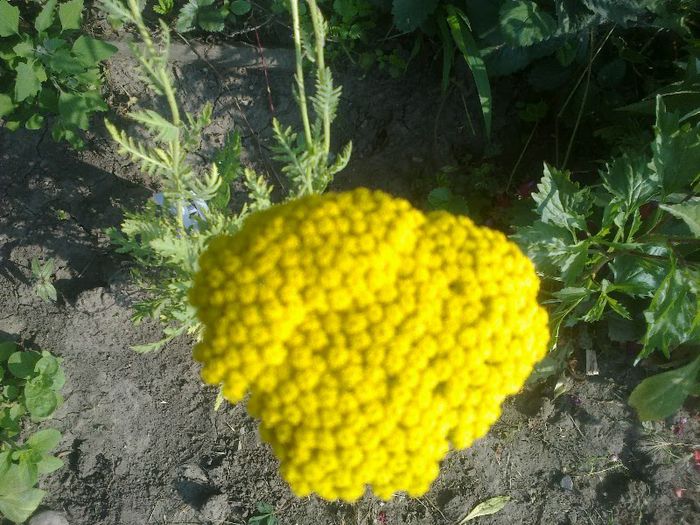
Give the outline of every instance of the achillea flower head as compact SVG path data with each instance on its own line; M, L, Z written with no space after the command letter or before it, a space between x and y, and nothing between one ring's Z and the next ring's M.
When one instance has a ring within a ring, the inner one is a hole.
M368 484L379 498L389 499L397 490L416 497L425 493L438 474L439 463L450 447L467 448L499 418L502 400L521 388L536 362L544 356L548 344L547 314L536 302L539 284L532 263L502 233L474 225L470 219L441 212L421 213L407 202L378 191L360 190L308 196L253 214L235 236L222 236L212 241L200 260L200 269L190 296L205 327L203 340L195 347L194 358L203 363L202 378L211 385L223 384L223 395L231 402L240 401L249 391L248 411L260 420L260 432L281 462L281 473L298 496L316 493L324 498L352 501L360 497Z

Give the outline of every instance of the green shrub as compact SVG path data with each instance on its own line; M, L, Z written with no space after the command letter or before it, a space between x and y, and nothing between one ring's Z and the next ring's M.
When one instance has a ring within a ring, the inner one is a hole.
M27 129L41 129L46 115L55 116L52 127L52 135L55 140L65 140L75 147L84 145L79 130L88 130L90 115L108 109L100 93L102 79L98 64L113 54L116 48L100 40L81 34L80 27L84 0L69 0L60 3L56 0L46 0L37 12L25 6L21 9L5 0L0 0L0 115L8 129L14 130L24 125Z
M18 523L24 522L36 509L45 495L44 491L36 488L39 476L55 471L63 465L62 461L48 453L57 446L62 435L55 429L45 429L28 435L24 420L38 422L49 419L62 402L60 391L65 381L60 359L45 351L41 352L22 350L13 342L0 342L0 515L9 520ZM20 434L28 436L20 442Z
M658 352L668 359L678 355L675 365L691 362L688 366L646 380L633 393L630 401L642 419L657 419L669 416L678 409L688 394L698 391L700 328L700 127L683 121L679 113L666 111L662 97L657 97L655 136L648 154L632 150L609 162L601 172L602 184L584 188L570 179L570 173L546 166L534 198L538 220L518 231L516 237L534 262L545 281L553 338L553 354L541 365L553 372L556 358L563 360L570 349L563 334L583 322L604 330L610 339L619 342L642 342L636 362Z

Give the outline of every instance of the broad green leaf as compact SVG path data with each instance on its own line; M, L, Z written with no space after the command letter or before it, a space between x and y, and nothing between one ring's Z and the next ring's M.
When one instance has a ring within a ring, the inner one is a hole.
M16 352L18 348L17 344L13 341L2 341L0 344L0 363L4 363L8 360L10 356Z
M647 323L647 331L643 342L644 346L637 360L647 356L657 348L668 358L672 349L690 339L693 333L695 320L698 313L698 299L692 295L690 283L684 278L686 274L676 268L676 261L672 259L668 274L654 295L648 309L643 313Z
M34 58L35 52L35 48L33 42L30 40L24 40L13 47L14 54L19 57L29 59Z
M403 32L409 32L416 29L427 20L429 16L434 12L438 4L438 0L394 0L392 8L394 23L399 30Z
M30 488L20 493L17 493L4 495L0 494L0 513L6 518L16 523L23 523L32 515L39 505L45 494L45 491L34 488Z
M26 440L26 444L39 452L46 453L54 449L59 443L61 439L61 434L58 430L49 428L50 429L41 430L32 435Z
M95 39L85 35L81 35L74 43L71 50L74 55L77 56L81 64L86 68L94 67L100 62L109 58L117 51L116 47L99 39Z
M660 205L661 208L682 220L686 223L695 237L700 237L700 199L695 199L690 201L673 205Z
M236 15L239 16L243 15L251 11L251 5L249 1L243 0L234 0L230 5L231 12Z
M37 464L38 473L41 475L50 473L55 471L62 467L65 463L60 459L49 454L45 454Z
M64 76L72 76L82 72L85 68L83 64L73 56L69 50L65 48L61 48L51 55L48 61L48 65L57 75Z
M60 92L58 103L59 114L65 123L84 130L88 129L89 125L89 118L91 114L96 111L102 111L106 109L106 105L97 92L74 93L64 92Z
M0 119L10 114L14 111L15 107L11 97L8 95L0 92Z
M500 8L500 27L503 38L510 45L516 47L526 47L551 38L557 29L556 21L547 13L539 9L538 5L534 2L521 0L507 0Z
M21 493L32 487L37 483L38 477L38 472L35 464L24 461L19 463L11 463L5 472L0 477L0 496Z
M37 16L35 20L35 29L40 33L44 31L50 27L54 20L55 10L57 4L57 0L48 0L45 4L42 9Z
M580 189L578 184L571 181L569 172L558 170L545 164L543 176L537 187L538 191L531 195L537 204L536 211L541 217L541 222L565 228L571 231L576 230L587 231L586 220L592 205L592 199L588 188Z
M700 370L700 356L687 365L670 371L655 375L642 381L633 391L629 399L629 404L634 407L640 420L659 420L671 416L680 408L687 397L698 384L698 374Z
M601 172L604 186L623 203L627 212L631 211L648 202L661 188L656 173L652 172L646 159L640 155L631 156L623 155L607 165L605 170Z
M40 374L51 377L55 376L60 370L60 363L59 359L46 352L37 362L35 366L35 371Z
M455 43L468 65L472 73L479 97L485 124L487 138L491 135L492 115L492 98L490 84L484 60L471 32L469 21L464 13L455 7L448 5L446 9L448 13L447 21Z
M467 516L460 520L459 525L462 525L476 518L483 516L491 515L501 511L510 500L510 496L496 496L482 502L472 509Z
M10 356L8 360L8 368L15 377L22 379L26 379L32 377L34 374L35 366L41 357L39 353L31 351L17 351Z
M68 0L67 2L60 4L58 9L60 22L61 22L62 30L80 29L81 16L83 8L83 0Z
M8 37L18 33L19 25L19 8L15 6L10 5L7 0L0 0L0 37Z
M26 407L33 419L38 420L45 419L52 415L59 405L61 398L52 390L51 385L46 382L42 377L37 377L27 382L24 393Z
M694 127L689 124L679 124L679 117L677 113L667 112L662 97L657 97L656 137L652 145L653 154L652 165L656 172L666 195L676 192L687 190L700 174L700 124Z
M16 66L16 73L17 73L14 92L16 101L20 102L33 97L41 90L41 84L42 82L37 74L37 70L33 64L22 62Z
M200 0L200 6L197 15L197 23L201 29L211 32L219 32L223 31L228 14L225 10L214 5L203 6Z

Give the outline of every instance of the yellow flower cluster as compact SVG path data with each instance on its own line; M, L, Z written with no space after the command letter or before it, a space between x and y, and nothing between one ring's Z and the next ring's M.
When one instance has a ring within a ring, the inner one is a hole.
M536 303L539 283L531 263L502 233L474 225L469 219L442 212L421 213L407 202L378 191L360 190L309 196L252 215L236 235L214 239L200 259L200 269L190 296L205 327L204 338L194 351L194 358L203 363L202 378L211 385L223 383L223 394L231 403L241 400L249 390L248 411L261 420L260 432L280 460L282 475L299 497L314 492L326 499L356 500L369 484L377 496L387 499L400 490L417 497L428 490L449 447L464 448L486 433L499 416L504 397L517 392L546 350L549 337L546 312Z

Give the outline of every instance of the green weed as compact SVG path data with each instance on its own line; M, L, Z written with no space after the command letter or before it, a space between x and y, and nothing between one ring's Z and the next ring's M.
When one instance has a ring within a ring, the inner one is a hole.
M33 433L27 433L25 420L29 418L33 422L43 421L50 418L63 401L60 392L65 382L60 360L46 351L40 352L21 350L13 341L0 342L0 446L0 515L15 523L23 523L37 509L46 492L37 488L38 477L52 472L63 466L63 462L49 453L60 443L61 433L54 429L46 429ZM20 435L25 437L20 441Z
M8 129L15 130L22 126L28 129L41 129L47 115L53 116L52 135L55 140L65 140L75 147L84 146L79 131L88 129L91 114L108 110L100 92L102 80L99 64L117 51L113 45L80 33L84 0L69 0L60 3L56 0L47 0L36 13L24 5L22 10L5 0L0 1L0 115Z

